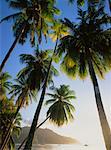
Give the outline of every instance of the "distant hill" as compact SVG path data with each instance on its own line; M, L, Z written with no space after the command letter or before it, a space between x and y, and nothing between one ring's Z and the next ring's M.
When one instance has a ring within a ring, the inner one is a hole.
M56 133L49 129L41 129L41 128L37 130L34 137L33 144L76 144L79 142L75 139L63 136L60 135ZM21 133L20 137L18 139L14 137L15 143L17 143L17 144L22 142L23 141L26 136L27 138L28 132L29 134L29 130L30 128L28 127L23 127Z

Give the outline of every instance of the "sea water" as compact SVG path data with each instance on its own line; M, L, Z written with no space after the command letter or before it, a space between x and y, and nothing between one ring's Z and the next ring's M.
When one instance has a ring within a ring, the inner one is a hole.
M32 150L106 150L103 146L93 145L83 145L71 144L73 145L67 144L46 144L42 145L38 144L39 145L33 145Z
M92 145L86 145L88 146L82 145L77 145L73 144L75 145L71 145L67 144L69 145L63 144L64 145L58 144L59 145L51 144L47 144L43 145L37 145L33 146L33 149L31 150L105 150L102 146Z

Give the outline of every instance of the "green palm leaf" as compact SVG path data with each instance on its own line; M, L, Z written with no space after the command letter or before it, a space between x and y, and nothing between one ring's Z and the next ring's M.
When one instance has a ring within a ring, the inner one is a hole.
M9 99L7 98L3 101L1 101L2 104L0 106L1 106L0 111L1 109L0 114L0 134L1 140L4 140L4 136L7 129L8 129L8 125L9 126L13 116L16 110L16 105L15 107L13 99ZM11 127L9 140L6 146L8 149L13 150L15 149L15 143L13 139L13 135L18 136L20 134L21 126L21 116L19 113L16 118Z
M73 99L75 99L75 93L74 91L69 89L69 86L65 85L61 85L60 88L54 88L53 91L55 93L51 94L53 93L47 93L48 96L52 98L53 99L46 100L46 105L50 105L50 106L47 112L47 116L51 116L49 118L50 121L58 126L63 126L61 125L66 124L70 121L72 121L74 117L73 118L73 113L75 110L74 106L72 105L70 100Z
M70 20L66 19L63 23L68 26L70 31L71 31L70 35L66 36L62 38L57 50L59 58L63 54L65 54L63 58L63 60L61 64L61 70L67 74L70 77L75 79L78 74L79 76L79 77L83 79L87 77L88 73L88 57L86 53L86 48L90 45L90 53L92 61L94 65L95 71L99 77L104 78L104 74L109 71L111 67L110 66L111 57L110 46L111 37L110 28L109 30L105 29L102 29L103 25L110 23L111 17L104 13L104 9L103 7L98 10L94 7L90 9L90 12L84 11L81 10L83 9L79 9L78 13L80 22L76 25L72 22Z
M1 19L0 22L1 23L4 21L9 21L10 19L14 19L23 13L19 12L8 16Z
M8 73L9 72L3 72L5 73L1 73L0 76L0 98L2 101L5 97L6 99L6 93L7 95L10 90L12 85L12 83L8 80L12 78L11 77Z

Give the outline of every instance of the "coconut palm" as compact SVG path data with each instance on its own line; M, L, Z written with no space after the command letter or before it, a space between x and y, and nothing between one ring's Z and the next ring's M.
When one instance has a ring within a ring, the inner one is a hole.
M13 116L10 118L10 122L8 127L7 125L7 129L4 133L4 139L1 145L1 149L7 144L10 139L10 132L12 128L13 124L13 122L15 122L17 116L19 111L20 111L21 107L26 106L29 104L29 100L33 101L32 100L32 98L35 98L35 94L36 90L35 89L33 90L29 88L27 84L27 80L26 79L21 77L21 78L15 80L16 82L15 84L11 86L10 95L11 93L11 98L15 98L17 99L16 102L16 110L14 114L13 112Z
M24 54L20 55L20 60L23 64L27 64L26 65L20 72L19 71L18 78L24 77L24 75L27 79L28 84L30 87L30 89L36 89L40 90L42 87L44 83L45 79L45 78L47 71L51 58L51 54L52 54L51 50L48 50L40 51L38 47L37 48L36 50L35 50L33 55L29 54ZM52 65L51 70L48 82L51 83L52 81L51 79L53 75L57 75L58 73L56 69L55 69Z
M52 65L52 61L56 59L55 58L58 58L54 56L56 55L56 50L58 43L59 38L64 36L64 35L68 34L66 26L61 24L60 20L57 21L59 22L54 22L53 26L51 27L51 31L53 31L54 31L54 37L52 33L52 32L50 34L51 37L55 40L56 40L55 45L55 49L54 47L53 53L52 55L48 66L46 75L44 79L45 79L44 82L43 87L40 98L36 111L34 115L34 117L29 133L24 149L25 150L29 149L30 150L32 146L32 142L34 137L35 129L36 131L36 126L37 126L40 113L43 103L45 94L46 93L46 89L48 84L48 81L50 77Z
M1 144L4 139L4 133L5 131L6 133L7 127L10 123L13 115L14 114L16 109L15 108L13 101L13 99L9 99L7 98L3 101L1 101L1 105L0 106L2 111L0 113L0 142ZM21 122L20 124L21 119L21 115L19 113L16 118L15 123L14 121L10 131L10 137L7 143L7 145L5 145L5 148L11 150L13 150L15 148L15 144L13 138L13 136L18 136L20 132L20 128L21 130L20 126Z
M36 100L36 96L38 92L38 88L34 89L30 88L30 85L28 85L28 82L26 77L21 77L17 79L15 79L15 81L16 83L12 85L12 87L10 93L8 94L12 95L10 96L16 98L16 109L17 107L16 112L14 115L13 119L15 119L18 113L22 107L24 107L28 106L31 101L32 103L32 99L35 100Z
M11 87L11 82L7 81L12 77L7 73L9 72L3 72L5 73L1 73L0 76L0 100L2 100L6 97L7 91L8 93Z
M38 37L38 41L41 42L42 36L43 35L46 37L48 33L49 28L48 30L49 25L53 22L55 13L56 14L59 14L59 10L54 6L55 4L55 0L45 0L47 1L41 0L42 1L36 0L23 0L25 1L19 0L8 0L9 6L12 8L17 10L18 12L8 16L2 19L1 22L12 19L14 20L13 30L15 38L15 39L12 45L6 55L2 62L0 68L0 70L1 72L5 64L8 59L14 48L17 43L18 42L22 44L25 42L28 36L30 37L30 41L33 47L35 44L36 37Z
M38 90L36 89L30 89L30 88L29 86L26 78L20 77L22 78L15 79L15 84L13 85L12 86L11 90L9 94L11 94L12 97L16 97L17 101L16 99L16 106L20 106L20 108L25 106L29 105L30 101L29 103L30 100L32 103L32 99L35 100Z
M47 116L51 116L49 118L50 121L58 126L62 126L63 124L67 124L68 122L73 120L74 118L73 113L75 109L73 105L72 104L71 100L76 99L75 94L73 90L70 90L69 86L65 85L60 85L60 88L55 88L53 89L53 93L47 93L48 96L52 98L46 101L46 105L51 105L48 110L47 112Z
M29 101L29 99L32 100L32 96L34 98L39 90L40 90L43 84L45 76L47 72L47 68L49 64L50 60L49 53L50 51L39 52L38 48L36 51L35 49L35 53L34 55L28 54L24 54L20 55L20 58L21 62L26 64L26 68L25 66L18 74L18 79L15 81L18 83L12 86L12 91L9 93L13 96L17 96L17 108L16 112L13 117L12 120L12 122L15 120L16 117L21 107L24 106L28 105ZM53 75L57 75L57 71L52 65L48 82L51 83L51 79ZM8 130L5 135L6 135L3 144L2 142L1 150L5 145L5 144L9 138L9 132L11 128L11 123L8 129Z
M74 78L78 75L80 78L84 79L89 74L91 78L93 84L95 95L96 102L100 120L105 143L107 150L111 150L111 133L105 113L98 84L96 75L96 73L99 77L104 78L104 74L110 70L111 68L111 63L110 65L111 59L111 50L110 52L111 44L111 31L102 27L105 27L102 25L109 23L111 19L110 18L107 14L104 14L103 9L104 8L100 8L98 11L96 8L92 7L91 9L90 7L90 12L88 13L79 9L78 13L79 15L78 19L81 21L77 24L72 23L69 19L65 19L64 23L68 26L70 31L70 35L66 36L67 37L62 38L58 49L58 55L60 55L64 54L63 56L63 60L61 64L61 68L69 77Z
M75 93L74 91L69 89L69 86L63 85L61 85L60 88L53 88L53 93L54 94L50 93L45 94L52 98L50 99L48 99L45 104L50 106L47 112L47 116L45 120L36 127L36 130L48 120L49 120L53 123L58 126L62 126L63 124L68 123L68 122L73 120L74 119L73 115L73 111L75 110L74 106L72 105L70 100L77 98L75 97ZM21 148L26 141L27 140L27 136L23 141L21 145L19 146L18 150Z

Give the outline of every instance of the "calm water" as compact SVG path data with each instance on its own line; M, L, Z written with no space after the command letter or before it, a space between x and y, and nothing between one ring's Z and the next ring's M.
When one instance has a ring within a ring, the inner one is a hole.
M33 145L33 146L32 150L106 150L101 146L94 146L88 145L90 146L78 145L74 145L76 144L72 145L67 144L69 145L67 145L63 144L65 145L57 144L59 145L55 144L46 144L44 145Z

